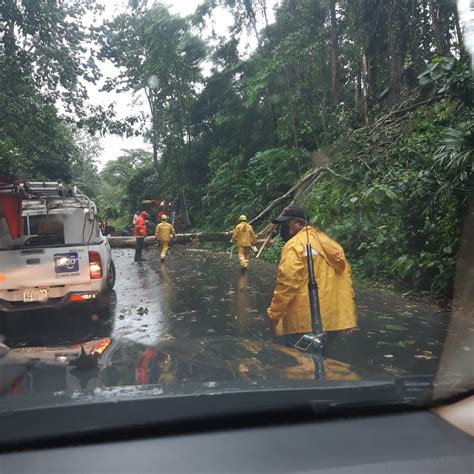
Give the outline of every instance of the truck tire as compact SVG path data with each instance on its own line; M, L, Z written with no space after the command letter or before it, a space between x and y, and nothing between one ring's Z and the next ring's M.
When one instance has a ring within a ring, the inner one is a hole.
M115 284L116 278L116 271L115 266L113 260L111 260L111 261L107 275L106 291L111 291L113 288Z

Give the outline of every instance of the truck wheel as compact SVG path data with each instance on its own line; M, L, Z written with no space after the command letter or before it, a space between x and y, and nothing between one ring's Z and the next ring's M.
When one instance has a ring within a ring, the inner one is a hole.
M113 260L111 260L108 273L107 276L107 280L106 287L107 291L111 291L113 288L115 284L116 278L116 273L115 266Z

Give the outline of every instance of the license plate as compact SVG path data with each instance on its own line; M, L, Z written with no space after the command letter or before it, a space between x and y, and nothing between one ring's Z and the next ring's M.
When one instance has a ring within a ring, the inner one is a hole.
M26 302L39 302L46 301L48 298L48 290L45 288L33 288L29 289L25 289L23 295L23 301Z

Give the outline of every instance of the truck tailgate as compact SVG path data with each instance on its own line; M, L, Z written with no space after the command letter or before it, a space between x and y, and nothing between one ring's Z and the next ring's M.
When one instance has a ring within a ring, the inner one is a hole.
M75 247L24 248L20 249L0 251L0 289L5 290L38 287L44 288L61 285L76 285L90 282L88 246L77 246Z

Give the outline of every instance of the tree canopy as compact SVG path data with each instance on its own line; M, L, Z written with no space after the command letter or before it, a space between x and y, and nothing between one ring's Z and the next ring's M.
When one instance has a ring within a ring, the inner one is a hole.
M166 196L171 199L184 191L196 228L229 228L242 212L254 217L274 199L288 191L305 172L321 167L328 169L298 200L307 206L316 225L320 225L344 245L358 275L448 294L460 228L473 183L472 78L455 2L448 0L280 0L274 9L268 0L203 0L194 15L184 18L173 15L163 3L131 0L123 11L97 28L86 26L102 7L93 0L46 1L6 0L2 3L0 75L1 79L0 142L2 173L20 173L34 177L74 179L95 196L105 217L125 223L143 199ZM116 77L104 77L103 90L119 93L126 92L143 96L149 110L132 113L128 121L116 122L113 107L105 110L87 102L87 83L99 80L98 60L109 60L119 69ZM127 150L98 173L95 163L98 148L76 130L79 125L101 133L138 133L151 143L153 152ZM221 8L231 13L233 23L226 35L209 34ZM243 48L248 41L255 46L250 50Z

